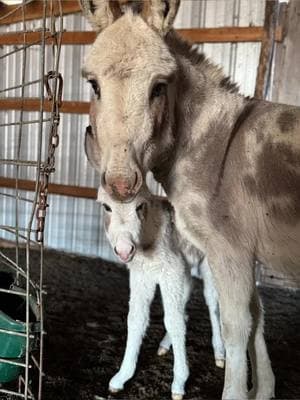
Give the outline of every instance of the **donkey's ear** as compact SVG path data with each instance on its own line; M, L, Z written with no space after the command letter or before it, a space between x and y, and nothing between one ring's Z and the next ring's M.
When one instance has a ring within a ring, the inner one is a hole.
M96 137L93 133L91 125L90 125L86 128L85 137L85 142L84 144L86 156L92 167L98 170L100 169L101 161L100 153L98 143Z
M174 21L180 4L180 0L147 0L143 2L142 16L145 21L162 35L166 35L173 26Z
M113 0L79 0L82 9L84 14L94 29L99 32L101 31L111 24L118 18L122 15L121 7L119 1Z

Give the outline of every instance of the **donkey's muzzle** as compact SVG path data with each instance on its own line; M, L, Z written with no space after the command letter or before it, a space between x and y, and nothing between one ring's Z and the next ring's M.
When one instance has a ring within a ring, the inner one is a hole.
M102 185L107 193L114 199L118 201L129 201L133 199L141 188L143 181L142 175L138 169L130 177L118 176L110 176L107 172L102 175Z

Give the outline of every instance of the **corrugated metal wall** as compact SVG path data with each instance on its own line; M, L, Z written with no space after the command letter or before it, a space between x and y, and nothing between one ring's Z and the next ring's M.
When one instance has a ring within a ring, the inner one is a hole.
M104 236L101 209L95 201L59 196L49 196L50 207L46 227L46 246L71 252L81 253L113 259L112 254ZM259 0L183 0L176 21L176 28L263 25L265 1ZM97 187L98 179L94 172L87 162L83 148L83 144L85 128L88 124L88 117L84 115L62 114L60 129L60 144L56 153L56 171L51 181L63 184ZM253 95L260 48L260 43L241 43L239 44L205 44L198 47L217 63L223 65L225 73L239 83L242 92L247 95ZM89 100L90 88L80 74L82 61L88 47L76 45L62 47L60 70L64 78L63 100ZM0 89L20 83L20 59L18 53L0 62ZM12 158L15 150L15 127L8 127L0 131L0 158ZM13 199L0 197L0 224L14 224L14 208ZM26 127L26 139L22 144L23 158L34 158L36 154L31 154L37 135L34 124ZM64 28L71 31L91 29L83 17L77 14L64 17ZM34 80L37 75L38 64L37 60L38 54L34 46L28 49L28 61L33 67L27 80ZM0 111L0 120L7 122L18 119L18 112L6 112ZM38 96L38 84L26 87L26 97ZM6 27L1 26L0 31L16 31L21 29L20 23ZM21 177L25 179L34 179L33 171L23 168ZM12 176L10 168L1 166L0 176ZM38 29L39 21L27 22L27 29ZM20 96L20 90L15 90L0 95ZM9 47L0 48L0 54L9 51ZM36 119L34 113L28 113L28 119ZM24 219L26 215L26 209L24 209ZM47 51L51 51L50 46Z

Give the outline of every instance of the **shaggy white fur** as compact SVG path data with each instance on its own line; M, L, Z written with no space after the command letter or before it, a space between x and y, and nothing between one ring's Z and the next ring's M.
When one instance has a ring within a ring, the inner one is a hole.
M125 383L134 375L138 356L143 337L149 322L149 315L150 305L153 299L157 284L160 288L165 313L164 322L167 331L159 346L158 355L165 355L172 345L174 356L174 377L172 385L172 398L177 400L183 397L185 383L189 374L185 345L186 321L185 308L191 289L191 274L188 260L192 257L195 261L195 253L198 263L203 257L179 238L173 222L173 211L170 205L165 199L152 196L144 189L131 203L123 203L112 200L104 190L100 188L98 194L98 200L102 203L105 210L105 224L107 236L116 254L122 262L126 262L130 272L130 298L128 320L128 334L125 354L119 372L110 380L109 387L111 392L116 392L122 389ZM214 287L213 280L207 260L205 258L201 265L201 271L204 282L204 294L209 310L213 333L212 341L217 366L224 368L225 352L221 336L217 293Z

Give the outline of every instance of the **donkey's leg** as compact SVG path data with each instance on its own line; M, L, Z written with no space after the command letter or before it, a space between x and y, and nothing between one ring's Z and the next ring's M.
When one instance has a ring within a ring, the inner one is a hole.
M263 332L264 322L263 308L257 291L256 289L251 302L251 312L253 319L253 326L248 347L251 363L253 373L252 374L252 381L253 387L249 394L250 399L264 400L274 397L275 384L275 380L267 350Z
M172 344L170 336L167 331L160 343L157 353L160 356L166 355L169 351ZM184 286L183 299L184 305L186 305L190 297L191 289L192 287L190 278L186 277L184 281ZM188 316L185 312L185 321L187 324L188 318Z
M168 276L168 281L161 282L160 285L163 301L165 315L164 320L165 326L170 337L173 349L174 359L174 366L173 370L174 374L172 385L172 400L179 400L183 399L185 383L188 377L189 373L186 354L185 337L186 332L185 315L185 305L188 298L187 293L189 293L188 289L190 277L178 274L175 277ZM184 289L183 285L186 286Z
M217 367L224 368L225 364L225 349L221 333L220 311L219 310L218 294L215 287L212 274L208 263L205 257L201 265L201 270L203 279L204 287L204 295L206 303L208 307L212 329L212 343L214 352L215 362Z
M220 311L222 326L222 336L224 340L226 352L225 379L222 399L237 399L242 400L247 399L247 350L252 321L250 310L250 304L254 289L254 271L253 260L237 248L234 252L228 245L226 249L226 254L219 254L209 255L208 261L214 276L219 297Z
M124 384L134 375L138 356L143 337L148 326L150 305L154 296L156 284L155 281L151 280L151 277L144 274L143 271L130 271L130 297L128 318L127 322L128 326L127 340L125 353L119 372L110 380L109 389L112 392L116 392L123 389Z

